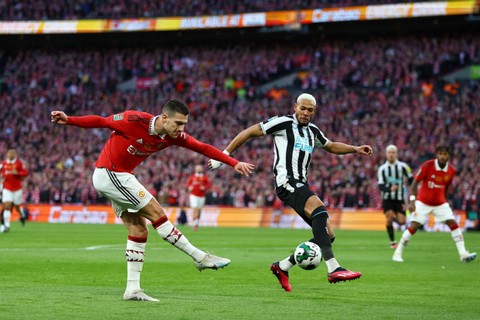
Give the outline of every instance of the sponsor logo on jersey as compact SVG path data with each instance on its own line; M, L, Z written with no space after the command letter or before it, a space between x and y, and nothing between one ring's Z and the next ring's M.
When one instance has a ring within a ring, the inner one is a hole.
M309 145L309 141L308 139L304 137L296 136L295 139L294 149L300 150L306 152L310 154L313 152L313 146L311 146Z
M131 145L127 148L127 152L133 155L143 156L147 156L153 153L154 152L144 152L140 151L136 148L133 146Z
M146 195L145 191L141 190L136 194L142 199L144 199Z
M116 121L122 120L124 118L124 114L123 113L121 114L116 114L113 116L113 120Z

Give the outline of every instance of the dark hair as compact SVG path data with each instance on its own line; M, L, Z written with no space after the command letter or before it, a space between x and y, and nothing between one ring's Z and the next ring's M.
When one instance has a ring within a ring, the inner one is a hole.
M168 117L172 116L176 113L179 113L184 115L188 115L189 111L187 105L181 101L177 99L172 99L167 101L163 107L162 112L166 114Z
M451 155L451 152L449 147L445 145L440 145L436 147L436 153L438 153L442 151L446 152Z

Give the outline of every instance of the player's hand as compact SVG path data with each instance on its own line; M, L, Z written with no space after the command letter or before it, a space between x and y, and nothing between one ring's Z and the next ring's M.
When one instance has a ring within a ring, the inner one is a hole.
M51 114L51 122L59 124L66 124L68 119L68 116L62 111L52 111Z
M393 185L392 185L390 190L393 192L397 191L399 187L399 186L395 184Z
M223 165L223 163L219 161L213 159L209 159L208 162L208 166L211 170L215 170L219 168Z
M415 205L415 201L410 201L408 207L410 213L415 212L416 208Z
M372 149L370 145L363 145L355 147L356 153L366 155L371 155L372 153Z
M251 174L255 166L252 164L243 162L239 162L234 168L236 172L240 173L240 174L248 176L250 174Z

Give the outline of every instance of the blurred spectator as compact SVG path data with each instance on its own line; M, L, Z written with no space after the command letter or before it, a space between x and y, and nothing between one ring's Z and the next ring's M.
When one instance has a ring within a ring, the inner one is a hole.
M12 50L5 57L0 73L3 83L0 88L0 154L5 154L9 145L16 144L31 173L24 184L26 201L34 203L106 203L90 186L93 164L110 132L99 129L87 131L72 127L52 126L49 121L50 106L60 106L71 115L110 114L144 105L142 111L157 113L163 102L172 97L188 101L192 117L198 125L186 127L188 132L222 149L240 128L259 122L274 115L292 113L291 105L296 93L278 87L282 95L261 94L258 87L285 74L303 71L303 78L293 90L307 90L317 98L318 112L312 121L336 140L349 142L368 141L374 148L373 157L339 157L324 152L314 153L309 179L318 194L330 206L379 207L381 200L376 189L376 170L382 162L381 149L394 142L403 153L399 156L415 168L421 163L435 155L429 146L442 142L453 146L452 162L459 170L450 195L454 209L465 210L474 186L471 182L480 180L477 168L480 161L480 86L474 82L460 82L455 97L443 90L445 83L441 80L443 65L462 67L462 63L479 63L480 36L467 33L430 38L410 36L351 40L317 40L306 43L299 41L293 48L275 40L267 43L231 44L226 49L208 45L144 48L86 48L79 50ZM249 160L256 164L254 176L238 178L232 171L220 169L213 174L211 191L207 196L207 204L247 206L272 204L272 142L268 139L254 139L234 155L239 159ZM185 185L191 164L208 160L179 149L174 153L167 149L163 154L151 156L135 173L140 181L158 192L157 198L161 204L186 203ZM121 91L115 86L134 76L156 78L160 81L150 88ZM428 98L422 93L421 83L428 80L419 66L432 65L431 79L434 86ZM239 92L237 88L245 88L246 94Z

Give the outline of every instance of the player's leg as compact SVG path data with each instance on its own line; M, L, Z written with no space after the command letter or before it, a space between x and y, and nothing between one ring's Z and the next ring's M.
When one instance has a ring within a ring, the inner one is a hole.
M193 230L196 231L197 231L199 227L200 217L200 208L196 207L194 207L193 210Z
M395 218L395 214L394 210L390 209L387 209L384 213L386 220L386 228L388 236L390 240L390 247L394 249L394 248L398 247L397 246L394 235L394 231L393 222Z
M328 280L330 283L334 283L342 281L357 279L361 277L361 272L353 272L346 269L342 268L334 256L330 238L327 227L328 213L324 204L316 195L311 195L306 202L304 210L306 215L312 220L312 230L315 242L320 246L322 252L322 256L327 266L328 272Z
M4 188L2 192L2 200L3 202L2 207L4 211L3 214L3 225L2 231L5 232L9 232L10 230L11 211L13 207L13 204L14 196L13 192Z
M433 211L436 220L440 222L445 222L449 227L451 231L451 236L457 248L460 257L460 261L464 262L468 262L472 261L477 257L477 253L470 253L466 250L463 235L461 230L458 224L454 219L454 215L448 203L443 204L443 205L436 207Z
M124 300L130 300L151 301L155 302L159 300L146 295L141 288L140 283L141 273L143 268L146 245L148 234L148 229L146 223L146 219L142 217L136 212L131 212L125 211L121 214L121 218L128 231L128 237L126 247L127 273L127 283L125 292L123 296ZM114 210L116 207L114 203Z
M421 202L417 200L415 203L415 211L411 213L411 220L410 224L407 228L403 233L399 243L393 255L392 260L396 262L403 262L403 252L406 246L413 236L422 225L426 223L428 216L432 210L433 207L426 205Z
M4 209L3 216L3 232L9 232L10 230L11 220L12 202L11 202L7 200L7 201L3 203L3 211Z
M25 225L26 219L26 215L24 209L22 205L23 199L23 192L21 189L15 192L14 191L13 204L14 206L20 215L20 222L23 224L21 225Z
M155 198L151 197L150 201L146 206L139 210L139 214L150 220L157 233L163 239L192 257L195 262L195 265L198 270L222 268L230 264L230 260L225 258L218 257L207 253L199 249L192 244L190 242L185 235L170 222L163 209Z

